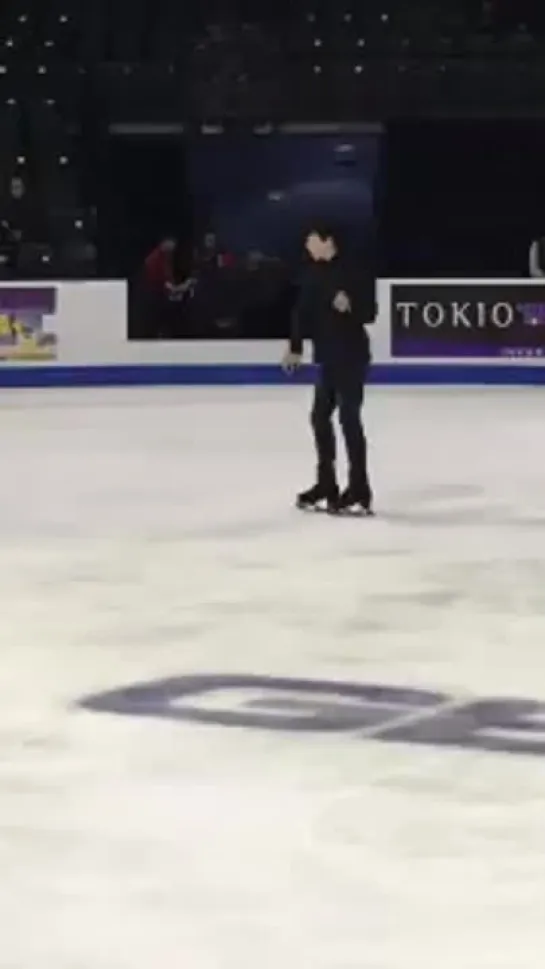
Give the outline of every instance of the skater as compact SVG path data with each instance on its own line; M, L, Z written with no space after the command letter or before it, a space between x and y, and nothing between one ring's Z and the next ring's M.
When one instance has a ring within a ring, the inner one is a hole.
M367 444L361 418L365 380L370 361L370 342L364 325L373 323L376 315L376 281L373 260L364 258L357 263L348 261L337 233L329 227L316 225L306 236L305 245L311 264L304 278L293 316L289 347L282 362L286 372L291 373L301 365L304 335L312 337L315 362L318 366L313 405L310 416L317 456L317 478L314 486L298 495L296 505L301 508L323 508L333 513L357 512L366 515L373 515L373 497L367 469ZM339 493L336 472L336 447L332 416L337 407L348 459L349 476L347 489Z

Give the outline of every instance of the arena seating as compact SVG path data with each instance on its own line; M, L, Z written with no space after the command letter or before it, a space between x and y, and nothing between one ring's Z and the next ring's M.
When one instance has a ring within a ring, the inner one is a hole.
M541 111L545 105L545 8L535 0L370 0L308 0L298 5L285 0L241 0L226 14L217 0L91 0L5 0L0 10L0 205L5 204L12 174L21 173L43 227L17 251L26 268L37 261L45 270L64 264L67 275L83 264L89 272L93 237L93 150L102 128L109 126L198 124L209 122L367 121L406 117L471 116ZM0 246L0 274L4 271Z
M77 0L7 0L0 13L1 70L11 73L10 84L41 104L55 101L55 112L49 110L49 125L53 116L77 118L82 71L96 87L110 122L162 122L214 116L283 119L315 118L326 115L361 116L362 111L380 116L445 109L445 97L461 112L470 106L470 96L482 106L484 98L474 81L484 82L486 96L500 108L505 94L514 106L538 87L541 98L542 48L544 12L534 0L523 0L515 5L495 0L387 0L349 0L341 4L326 0L291 5L285 0L240 4L238 18L224 16L216 3L183 3L178 0L96 0L86 5Z

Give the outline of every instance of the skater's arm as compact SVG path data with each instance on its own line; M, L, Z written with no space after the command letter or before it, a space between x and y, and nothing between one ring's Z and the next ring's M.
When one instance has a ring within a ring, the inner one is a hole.
M350 305L350 318L359 325L369 325L374 323L377 315L376 286L376 278L373 267L368 264L362 266L358 264L354 264L346 268L343 290L348 298Z
M300 356L303 352L303 346L304 338L308 335L312 317L312 305L313 295L311 283L308 277L304 277L301 281L294 307L292 313L289 340L289 347L290 353Z
M302 355L303 349L303 336L300 315L295 307L292 314L289 341L289 352L298 356Z

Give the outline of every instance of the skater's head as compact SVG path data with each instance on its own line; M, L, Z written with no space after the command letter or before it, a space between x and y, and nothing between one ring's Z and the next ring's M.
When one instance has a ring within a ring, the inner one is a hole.
M317 224L312 226L306 234L305 243L305 249L313 261L331 261L337 254L338 248L335 231L329 226L325 224Z

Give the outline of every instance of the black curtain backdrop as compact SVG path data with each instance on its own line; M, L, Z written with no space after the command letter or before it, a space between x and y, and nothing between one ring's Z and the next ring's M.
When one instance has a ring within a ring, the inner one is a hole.
M383 237L385 241L385 268L389 276L455 277L494 277L527 275L529 244L534 235L545 235L545 122L532 120L458 120L391 123L387 132L384 171Z
M143 137L110 136L103 153L104 166L100 183L98 209L99 213L101 263L112 276L131 276L147 254L167 232L175 232L191 237L193 233L191 195L187 181L186 154L183 137Z

